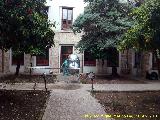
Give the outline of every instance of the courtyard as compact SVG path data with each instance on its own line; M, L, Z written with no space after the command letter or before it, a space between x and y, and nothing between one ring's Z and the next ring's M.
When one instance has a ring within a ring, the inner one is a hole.
M160 0L1 0L0 3L0 120L93 120L155 120L160 120L160 45Z
M83 120L87 119L106 120L117 120L115 119L123 120L128 119L137 120L141 119L150 120L159 120L160 96L159 94L160 90L159 81L136 80L130 79L126 80L124 77L120 78L106 79L108 78L96 78L94 84L94 91L91 90L91 86L90 81L86 84L79 83L73 82L73 78L72 79L66 78L72 82L69 82L61 79L55 82L51 82L54 79L48 78L47 87L47 92L44 86L43 79L38 76L31 77L31 76L22 75L13 79L10 74L9 76L1 77L3 82L0 83L0 95L2 99L0 100L1 112L1 120L5 119L12 120L12 119L19 120L23 119L26 120L30 119L31 120ZM13 82L7 81L11 78L16 81ZM100 80L100 84L96 82ZM39 83L36 81L40 79ZM36 85L35 87L35 82L37 82Z

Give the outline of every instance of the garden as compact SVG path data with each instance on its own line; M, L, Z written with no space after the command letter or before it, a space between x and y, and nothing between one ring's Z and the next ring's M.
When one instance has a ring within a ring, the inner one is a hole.
M145 91L137 92L139 91L133 92L111 92L113 91L107 92L102 92L98 91L100 92L93 92L92 94L99 102L104 108L106 112L106 114L111 115L112 115L112 117L118 120L142 120L140 119L147 120L159 120L160 118L160 91Z
M25 91L19 90L0 90L0 119L3 120L41 120L46 107L46 104L50 94L50 92L41 91L39 90L34 91L28 90L30 91L24 90Z

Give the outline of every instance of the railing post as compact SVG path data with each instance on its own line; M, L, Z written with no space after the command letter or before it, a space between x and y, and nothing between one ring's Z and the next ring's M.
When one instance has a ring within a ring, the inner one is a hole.
M94 90L93 81L94 83L93 79L94 81L95 75L93 72L90 72L88 75L88 76L90 79L92 83L91 89L92 93Z
M47 92L46 80L46 73L44 71L43 76L43 77L45 85L45 89Z

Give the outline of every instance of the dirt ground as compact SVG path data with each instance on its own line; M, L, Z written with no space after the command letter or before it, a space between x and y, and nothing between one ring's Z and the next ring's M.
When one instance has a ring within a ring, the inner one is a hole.
M145 92L95 92L92 94L104 107L107 114L112 115L115 119L120 120L160 120L160 91L149 91ZM40 120L43 114L46 101L49 96L49 92L39 91L12 91L0 90L0 119L3 120L14 120L12 119L21 120ZM136 80L135 80L125 77L118 77L116 78L110 77L108 78L95 78L94 80L94 84L141 84L141 83L145 84L147 82ZM31 82L44 82L43 77L41 76L37 76L21 75L17 77L13 75L8 75L8 76L0 78L0 82L10 83ZM80 86L75 87L71 86L67 85L69 86L57 86L53 89L58 89L73 90L70 88L76 89L80 88L78 87ZM92 80L81 78L80 81L85 84L90 84ZM53 80L51 76L50 75L47 79L47 83L54 83L54 79L56 78L56 76L52 76L55 77ZM116 115L121 115L118 119ZM129 115L131 116L129 119Z
M49 96L49 92L41 91L18 91L4 90L0 90L0 120L41 120L44 112L46 101Z
M7 75L3 77L0 78L0 83L36 83L34 82L39 83L44 83L44 79L42 75L35 75L29 76L31 75L24 75L22 74L18 76L12 75ZM138 80L132 79L128 77L121 76L119 77L114 77L109 76L105 77L96 77L93 81L94 84L147 84L147 82ZM90 84L93 82L90 79L85 76L81 76L79 79L82 84ZM50 75L46 77L47 84L48 83L54 83L56 80L56 75L54 75L52 76ZM72 82L74 82L73 79ZM77 82L76 79L75 82Z
M148 84L146 82L135 80L127 79L129 80L125 79L115 79L111 80L105 79L94 79L93 81L94 84ZM91 80L85 80L87 81L82 80L82 83L85 84L91 84L92 82Z
M132 78L128 77L121 76L117 77L108 76L106 77L95 77L97 78L93 79L93 83L96 84L147 84L147 82L140 80L136 80ZM91 84L92 82L92 81L84 76L83 75L80 79L81 83L86 84Z
M33 75L29 76L31 75L26 75L20 74L19 76L11 75L7 75L0 78L0 83L35 83L33 82L40 83L44 83L44 79L42 75ZM56 76L54 75L52 76L50 75L46 77L47 84L48 83L54 83L56 78Z
M149 92L94 92L92 95L98 100L100 104L102 104L107 114L112 115L112 117L118 120L160 120L160 91L155 91L157 92L151 91L147 91ZM120 115L120 117L115 116L117 115ZM130 118L129 116L130 114Z

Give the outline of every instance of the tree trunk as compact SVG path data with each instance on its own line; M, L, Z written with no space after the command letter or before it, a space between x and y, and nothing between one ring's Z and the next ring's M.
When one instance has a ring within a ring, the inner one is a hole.
M5 58L4 54L4 50L2 48L2 73L4 73L4 56Z
M19 75L20 63L20 59L18 58L17 62L16 71L15 75L18 76Z
M157 59L157 63L158 71L158 75L160 75L160 59L158 57Z
M32 64L32 56L31 54L30 61L30 67L34 66ZM32 68L30 68L30 75L32 75Z
M112 76L114 77L118 77L119 76L117 72L117 67L112 67Z
M155 54L157 66L158 72L158 77L160 74L160 60L158 52L155 50L156 56Z

